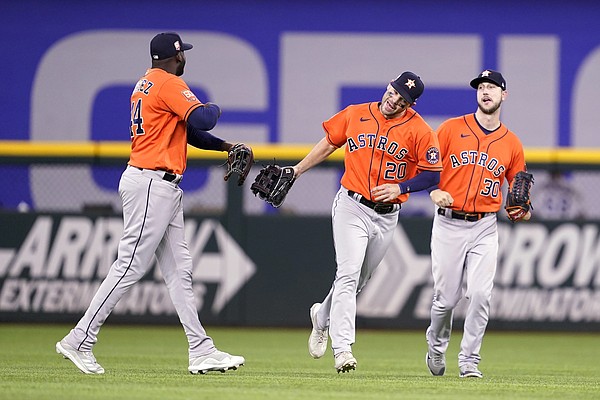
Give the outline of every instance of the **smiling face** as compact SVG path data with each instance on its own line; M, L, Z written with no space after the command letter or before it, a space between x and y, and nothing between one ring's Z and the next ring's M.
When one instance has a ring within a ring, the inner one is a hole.
M490 115L495 114L500 109L502 102L506 99L507 92L492 82L480 82L477 88L477 101L479 110L485 114Z
M386 119L391 119L400 117L406 110L412 105L404 99L393 87L392 85L388 84L387 88L382 98L381 103L379 109Z

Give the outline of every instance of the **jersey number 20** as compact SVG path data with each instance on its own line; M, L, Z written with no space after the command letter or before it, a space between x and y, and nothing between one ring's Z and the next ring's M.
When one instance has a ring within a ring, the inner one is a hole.
M398 163L390 162L386 162L386 169L384 175L384 179L394 181L399 181L403 179L406 175L407 162Z

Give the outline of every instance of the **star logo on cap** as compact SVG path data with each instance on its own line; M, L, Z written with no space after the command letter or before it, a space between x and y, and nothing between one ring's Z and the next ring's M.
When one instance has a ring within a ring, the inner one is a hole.
M407 82L405 84L409 89L412 88L416 87L415 81L410 79L407 79Z
M483 77L487 77L492 73L488 70L486 70L482 72L481 75Z

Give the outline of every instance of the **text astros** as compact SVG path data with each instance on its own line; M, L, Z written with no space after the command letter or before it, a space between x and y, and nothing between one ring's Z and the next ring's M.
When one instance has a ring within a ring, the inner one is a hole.
M394 141L388 144L388 138L384 136L377 137L377 133L362 133L357 135L356 142L353 137L348 137L347 144L350 153L359 149L376 147L376 149L386 152L397 160L402 160L409 151L405 148L400 148L399 144ZM376 146L375 141L377 141Z
M496 158L490 158L487 153L472 150L470 151L463 151L458 154L450 154L449 157L451 161L451 165L453 169L461 166L478 164L477 165L485 168L493 173L493 176L498 177L504 172L505 168Z

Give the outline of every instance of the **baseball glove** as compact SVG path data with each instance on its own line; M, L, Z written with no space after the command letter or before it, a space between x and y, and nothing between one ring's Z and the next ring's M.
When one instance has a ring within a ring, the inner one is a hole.
M293 167L282 167L272 164L261 169L259 173L255 178L255 182L251 185L251 189L255 196L257 195L261 199L272 205L273 207L278 208L282 205L295 180Z
M533 175L524 171L521 171L516 174L508 191L505 207L509 219L514 222L518 221L524 218L533 207L530 200L530 190L534 180Z
M238 174L238 186L242 186L246 178L247 177L254 162L253 152L251 148L242 143L236 143L229 151L226 166L227 170L223 180L227 181L233 173Z

